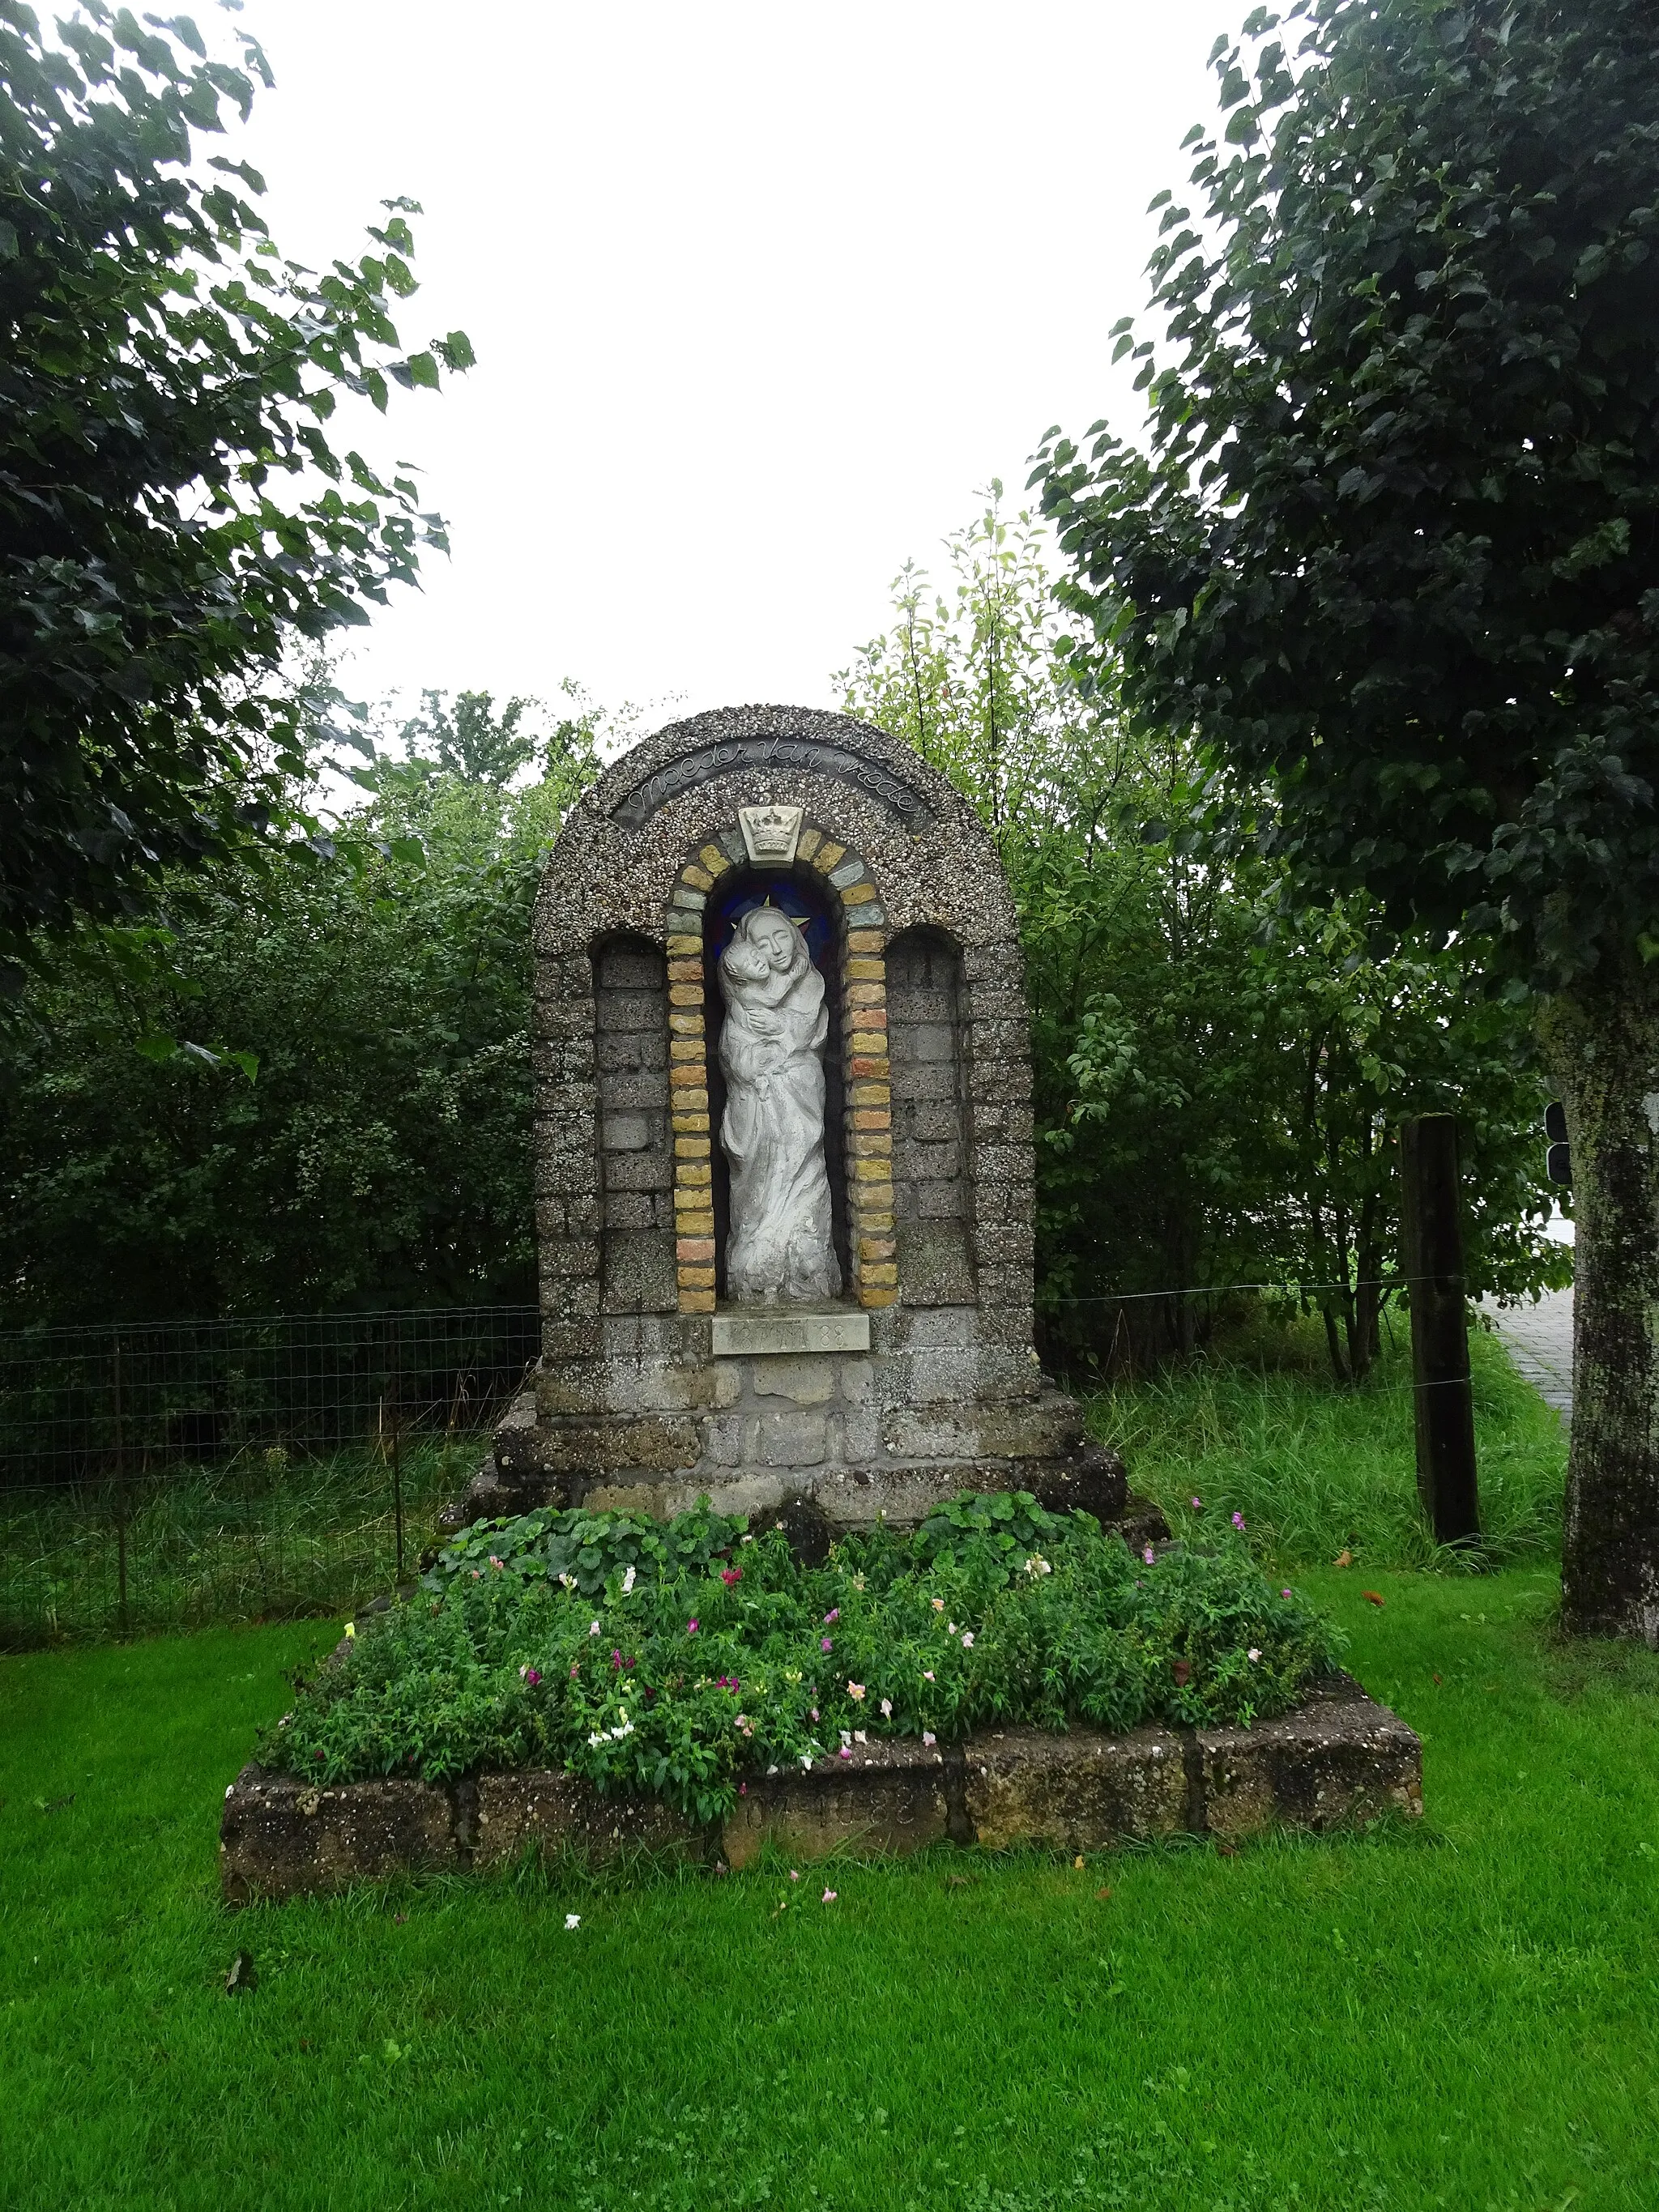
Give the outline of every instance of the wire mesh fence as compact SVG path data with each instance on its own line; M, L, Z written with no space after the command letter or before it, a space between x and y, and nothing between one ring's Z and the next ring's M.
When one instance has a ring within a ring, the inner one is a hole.
M435 1508L465 1485L487 1435L537 1356L539 1322L535 1308L495 1307L33 1330L0 1334L0 1643L14 1648L58 1637L292 1616L348 1605L404 1577L428 1539Z

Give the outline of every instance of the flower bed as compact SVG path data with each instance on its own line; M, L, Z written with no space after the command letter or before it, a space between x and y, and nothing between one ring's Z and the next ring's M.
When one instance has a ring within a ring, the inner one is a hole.
M749 1776L808 1770L890 1737L949 1746L994 1724L1060 1730L1074 1723L1119 1734L1150 1723L1197 1728L1245 1725L1285 1711L1335 1665L1340 1636L1304 1600L1267 1582L1240 1540L1134 1554L1086 1514L1048 1515L1026 1493L966 1496L936 1510L915 1533L850 1535L817 1567L799 1562L781 1533L700 1510L661 1525L622 1515L543 1511L474 1528L444 1553L413 1600L358 1624L343 1652L319 1668L258 1748L263 1768L326 1785L397 1775L439 1784L479 1770L559 1769L610 1795L654 1796L700 1825L725 1819Z

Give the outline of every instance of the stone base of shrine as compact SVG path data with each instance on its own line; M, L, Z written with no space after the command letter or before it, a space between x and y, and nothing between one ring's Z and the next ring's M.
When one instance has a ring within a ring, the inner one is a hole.
M482 1773L446 1786L394 1778L325 1787L248 1765L228 1791L222 1825L221 1872L224 1899L234 1905L332 1892L396 1875L483 1870L569 1852L592 1864L648 1851L743 1869L770 1850L795 1863L843 1852L906 1854L938 1843L997 1849L1027 1844L1077 1853L1196 1835L1232 1844L1281 1825L1321 1832L1422 1814L1421 1747L1414 1733L1346 1675L1334 1675L1289 1714L1249 1729L1142 1729L1118 1737L1079 1728L1055 1735L1023 1728L982 1734L945 1749L910 1739L880 1739L805 1766L750 1774L725 1824L700 1830L654 1800L602 1797L585 1782L547 1770Z

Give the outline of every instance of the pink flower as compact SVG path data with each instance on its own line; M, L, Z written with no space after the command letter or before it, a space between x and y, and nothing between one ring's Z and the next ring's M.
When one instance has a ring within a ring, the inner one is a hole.
M579 1674L579 1665L574 1662L570 1666L569 1672L570 1677L574 1680Z
M830 1652L833 1649L832 1638L825 1637L821 1639L821 1650L826 1653Z
M739 1784L739 1790L738 1794L741 1796L746 1796L747 1792L747 1787L746 1783Z
M694 1618L688 1621L686 1632L690 1635L696 1635L698 1632L698 1621Z
M1235 1511L1231 1517L1233 1526L1239 1530L1243 1530L1246 1526L1245 1519L1241 1511Z
M1155 1564L1155 1552L1152 1546L1149 1545L1144 1550L1143 1558L1146 1564L1149 1565Z
M815 1707L810 1709L810 1717L814 1723L817 1722L820 1717L818 1709Z
M836 1900L837 1893L835 1890L826 1887L823 1893L822 1902L827 1905Z
M481 1571L475 1569L471 1571L471 1578L476 1580L483 1578Z
M962 1636L961 1639L963 1649L969 1649L974 1645L975 1637L973 1632L965 1632Z
M933 1747L936 1742L936 1735L932 1732L924 1730L921 1740L924 1747Z
M1190 1499L1191 1509L1196 1511L1202 1510L1202 1501L1199 1497L1194 1496Z
M933 1670L924 1670L924 1679L931 1683L935 1680L935 1674Z
M789 1879L793 1881L799 1881L800 1878L799 1871L792 1869L789 1872Z
M1287 1600L1291 1598L1292 1595L1291 1589L1288 1587L1281 1589L1281 1597Z
M503 1562L500 1558L494 1555L489 1555L489 1562L490 1568L500 1572L503 1568Z
M839 1620L839 1607L833 1609L823 1617L826 1625L833 1624Z
M854 1681L849 1679L847 1685L848 1693L854 1701L861 1701L866 1694L865 1686Z
M839 1750L838 1755L842 1759L850 1760L853 1756L851 1747L843 1745Z
M729 1588L740 1582L743 1577L743 1571L739 1568L732 1568L721 1571L720 1579Z

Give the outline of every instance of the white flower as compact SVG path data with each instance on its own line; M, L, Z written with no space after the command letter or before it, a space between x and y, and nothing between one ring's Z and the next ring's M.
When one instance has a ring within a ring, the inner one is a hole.
M890 1698L884 1698L880 1705L880 1710L884 1717L890 1717L892 1711L892 1705Z
M567 1571L560 1573L558 1579L562 1587L569 1591L575 1588L574 1577Z
M1050 1563L1040 1555L1032 1555L1024 1562L1024 1571L1030 1575L1046 1575L1052 1571Z
M598 1620L594 1620L590 1626L589 1633L590 1637L597 1637L601 1633L600 1625Z
M622 1586L623 1595L630 1594L636 1580L636 1569L631 1564L626 1571Z
M954 1636L957 1632L957 1623L952 1622L947 1622L947 1632Z
M845 1747L850 1747L853 1738L850 1731L843 1729L839 1732L842 1746Z
M854 1740L857 1744L867 1747L867 1732L863 1730L854 1731Z
M963 1634L961 1640L964 1649L969 1649L974 1645L975 1637L973 1632L967 1632Z
M605 1734L597 1731L590 1734L587 1739L589 1747L596 1747L603 1744L606 1740Z
M800 1755L804 1770L810 1771L813 1763L812 1755L809 1753L805 1753Z
M581 1915L572 1912L565 1916L565 1927L568 1931L573 1931L580 1926Z
M1258 1662L1261 1656L1259 1648L1252 1647L1248 1650L1247 1656L1249 1662L1253 1663Z

